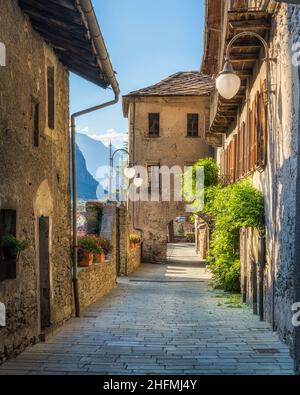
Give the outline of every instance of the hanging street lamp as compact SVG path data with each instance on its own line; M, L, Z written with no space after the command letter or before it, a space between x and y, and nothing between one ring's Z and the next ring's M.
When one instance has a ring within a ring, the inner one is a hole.
M134 180L134 185L138 188L139 188L143 185L144 181L141 177L139 173L136 178Z
M265 39L258 34L254 32L241 32L232 38L227 47L224 67L223 68L216 80L216 87L220 95L225 99L229 100L236 96L241 86L241 79L235 71L230 60L230 52L233 45L238 39L248 36L252 36L257 38L263 45L265 50L265 54L266 58L264 59L267 63L267 82L268 86L267 90L268 98L270 94L270 61L268 45Z

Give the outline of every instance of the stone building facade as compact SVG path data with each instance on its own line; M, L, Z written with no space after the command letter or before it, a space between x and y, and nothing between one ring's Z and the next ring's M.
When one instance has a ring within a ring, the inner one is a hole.
M200 158L210 156L212 150L205 142L205 123L209 116L210 92L213 87L212 79L198 72L182 72L171 76L155 85L129 94L123 98L124 115L129 119L129 144L130 162L136 166L141 166L145 168L147 174L143 174L144 182L142 188L150 191L153 186L151 171L158 171L164 166L171 168L178 165L181 169L194 164ZM143 245L143 259L155 263L166 262L166 258L168 235L168 225L179 216L185 214L185 203L174 200L174 182L171 181L171 201L162 201L162 183L160 180L159 197L152 201L149 193L148 201L129 202L129 224L131 229L142 233Z
M42 9L33 7L27 2L12 0L0 0L0 41L6 45L6 67L0 67L0 157L2 161L0 168L0 238L11 234L21 240L28 240L30 246L14 264L16 270L9 273L1 252L0 302L6 306L7 326L0 329L0 362L21 351L27 346L37 341L40 335L61 324L73 315L71 243L70 151L69 124L69 69L102 86L108 85L97 62L86 22L78 2L68 1L68 8L63 1L47 1ZM76 52L75 44L80 35L86 58ZM51 26L47 25L47 18L51 14ZM61 14L67 17L64 24ZM77 40L72 34L76 30Z
M265 56L262 44L258 39L250 35L237 40L231 49L232 64L242 80L241 89L233 99L225 100L216 93L212 97L210 129L208 134L219 140L215 142L217 159L221 169L221 175L225 183L232 183L247 176L251 178L254 186L264 193L265 203L266 235L265 240L261 238L256 230L246 229L241 231L241 253L242 273L241 284L244 300L251 304L255 313L272 324L273 328L290 346L295 359L295 369L299 371L300 359L299 328L295 328L292 323L292 305L299 301L299 261L296 254L297 245L296 230L299 219L296 214L298 201L297 188L299 181L299 111L300 92L299 67L292 49L294 43L299 42L300 36L300 6L274 1L225 1L221 9L217 0L209 0L207 4L207 24L205 52L201 71L211 75L216 75L222 70L227 42L239 33L248 31L258 33L267 43L270 59L270 76L268 82L267 63L262 60ZM268 83L270 88L270 99L267 94ZM212 32L211 26L217 29Z

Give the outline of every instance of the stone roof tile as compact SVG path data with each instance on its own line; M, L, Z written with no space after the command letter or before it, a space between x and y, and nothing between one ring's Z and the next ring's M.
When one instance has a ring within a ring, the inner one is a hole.
M190 72L179 72L170 76L158 83L154 85L129 93L127 96L202 96L209 95L215 85L212 77L203 74L197 71L192 71Z

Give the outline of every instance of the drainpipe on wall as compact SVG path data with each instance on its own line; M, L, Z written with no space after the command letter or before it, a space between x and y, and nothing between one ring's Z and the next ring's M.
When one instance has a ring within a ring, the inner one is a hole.
M133 147L133 163L135 166L136 162L136 102L134 97L133 108L133 114L132 116L133 120L132 129L133 139L132 143ZM135 214L136 206L134 200L132 203L132 221L133 229L141 233L142 238L143 238L144 230L137 227L136 228L135 221ZM141 253L143 257L143 241L141 244Z
M78 0L77 5L89 29L94 46L95 54L103 71L107 77L112 88L115 96L114 100L74 113L71 117L71 143L72 147L71 151L72 155L72 170L73 192L73 205L72 209L73 229L73 277L74 297L76 317L80 317L80 306L77 271L78 265L78 247L77 224L77 190L76 157L76 119L82 116L116 104L119 100L120 90L104 41L91 1L92 0Z

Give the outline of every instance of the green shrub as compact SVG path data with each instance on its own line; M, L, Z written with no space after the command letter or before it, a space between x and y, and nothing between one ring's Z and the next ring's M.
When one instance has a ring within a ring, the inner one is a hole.
M244 180L223 188L224 187L218 186L207 190L205 207L206 213L213 217L214 221L214 228L212 236L211 248L209 254L209 263L213 273L213 279L215 286L223 288L228 291L238 291L240 287L240 258L239 251L240 229L244 227L260 227L260 217L264 207L263 198L262 193L255 189L249 180Z

